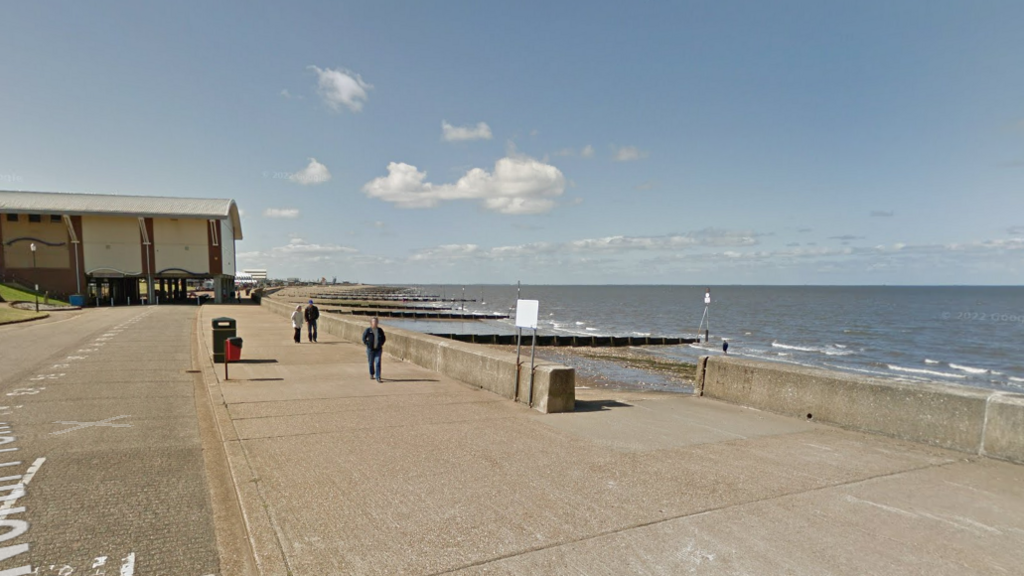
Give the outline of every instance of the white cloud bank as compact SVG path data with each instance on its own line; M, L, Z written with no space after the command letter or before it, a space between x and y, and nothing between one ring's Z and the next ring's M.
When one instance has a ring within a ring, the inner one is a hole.
M326 104L336 111L344 106L353 112L359 112L368 98L368 91L374 87L364 81L359 75L344 69L322 69L314 65L307 67L313 70L318 74L318 85L317 90Z
M434 208L442 201L465 200L479 200L485 209L505 214L535 214L547 212L555 206L554 198L563 195L566 185L566 179L559 169L551 165L526 157L510 157L497 160L492 174L480 168L472 168L454 184L435 184L425 181L427 174L408 164L392 162L387 167L388 175L374 179L363 186L363 191L370 197L394 204L401 208Z
M492 133L490 127L484 122L480 122L474 127L459 127L451 125L446 121L442 121L442 140L448 142L482 140L488 140L492 139Z
M641 150L634 146L625 146L618 149L614 155L614 159L621 162L634 161L648 156L648 152Z
M309 158L309 163L306 167L299 171L290 175L288 180L304 185L313 185L325 183L332 178L331 174L326 166L320 163L314 158Z
M293 208L266 208L263 213L264 217L270 218L291 219L295 219L299 217L300 213L299 209Z

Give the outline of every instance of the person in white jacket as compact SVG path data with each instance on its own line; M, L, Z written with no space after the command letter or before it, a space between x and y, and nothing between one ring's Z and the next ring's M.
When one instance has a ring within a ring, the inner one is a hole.
M301 333L304 317L304 313L301 305L297 305L295 310L291 316L292 325L294 329L294 339L295 343L301 343Z

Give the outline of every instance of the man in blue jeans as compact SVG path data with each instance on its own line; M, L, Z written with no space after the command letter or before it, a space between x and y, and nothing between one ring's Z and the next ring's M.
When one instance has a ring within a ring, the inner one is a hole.
M318 308L314 303L312 299L310 299L303 315L308 326L308 338L310 342L317 342L317 323L319 316L319 312Z
M378 319L375 317L370 320L370 327L364 330L362 339L366 347L369 366L369 370L371 379L375 378L379 384L382 381L381 376L381 365L382 349L386 339L383 329L378 327Z

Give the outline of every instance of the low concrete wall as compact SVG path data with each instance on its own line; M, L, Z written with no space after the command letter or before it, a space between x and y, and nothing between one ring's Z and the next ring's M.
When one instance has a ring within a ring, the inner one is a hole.
M1024 463L1024 396L973 388L924 383L906 383L878 378L869 378L841 372L723 356L701 357L698 367L697 390L704 396L774 412L956 450Z
M387 326L386 354L418 365L433 371L510 399L515 398L516 355L476 345L449 340ZM569 412L574 410L575 388L575 374L573 368L546 362L536 364L534 372L533 407L543 413ZM350 319L341 316L321 314L318 324L318 330L352 342L361 343L362 333L368 325L366 318ZM288 318L295 309L295 304L284 303L265 297L260 306ZM529 363L520 368L519 402L529 403Z

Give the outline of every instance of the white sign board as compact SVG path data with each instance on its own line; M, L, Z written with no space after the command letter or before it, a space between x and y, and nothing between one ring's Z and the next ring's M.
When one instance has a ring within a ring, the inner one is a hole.
M521 328L530 328L535 329L537 328L539 308L539 301L535 300L517 300L515 326Z

